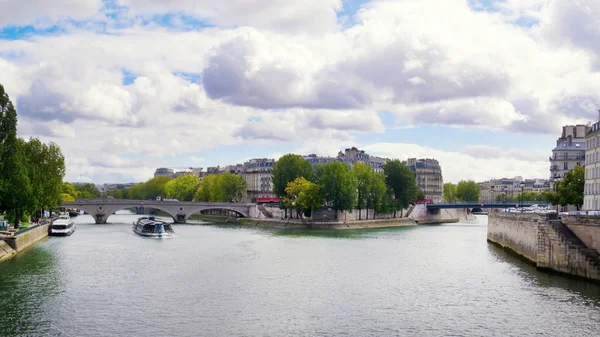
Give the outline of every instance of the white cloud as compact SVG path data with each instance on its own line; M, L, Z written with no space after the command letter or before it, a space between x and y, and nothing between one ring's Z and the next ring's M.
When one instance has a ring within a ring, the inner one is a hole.
M239 26L250 26L268 30L274 30L292 33L317 33L333 31L338 29L336 11L342 10L342 0L306 0L302 1L286 0L232 0L224 1L202 0L173 0L169 1L157 0L117 0L122 4L127 5L133 14L148 15L166 13L179 13L206 20L210 23L220 26L230 27Z
M403 160L410 158L434 158L439 161L445 182L451 182L455 183L461 180L468 180L483 181L495 178L521 176L529 178L547 178L549 174L547 158L532 158L515 156L513 151L503 152L497 148L467 148L460 152L443 151L438 149L420 146L415 144L395 143L376 143L361 147L368 152L391 158ZM499 151L496 156L488 156L486 150L492 153ZM481 152L485 153L481 156Z
M2 0L0 4L2 8L0 12L0 27L8 25L21 25L34 24L40 26L48 26L60 20L69 18L78 20L87 19L97 16L98 12L103 6L103 0L46 0L42 1L36 0Z
M97 161L75 162L69 166L69 176L117 177L119 168L132 177L151 173L155 160L162 157L197 157L200 151L227 145L253 146L270 142L306 153L335 154L342 147L355 143L358 133L364 142L387 129L377 111L388 111L403 125L440 125L516 132L558 133L562 124L584 123L597 117L600 81L597 19L593 15L600 5L596 0L536 0L495 2L501 13L474 11L465 0L425 0L375 1L367 4L355 17L356 23L340 31L335 14L344 3L340 0L311 0L303 2L260 0L246 1L164 1L118 0L118 4L131 6L122 13L128 28L119 28L120 19L109 22L103 35L72 26L59 35L36 36L0 43L0 79L19 108L19 134L57 141L68 156L78 158L84 153L109 153L110 168L101 168ZM464 172L483 172L492 164L491 171L501 176L534 173L548 166L544 155L508 150L499 152L484 139L481 147L470 147L451 153L461 159L455 163L447 161L448 172L465 160ZM23 11L32 1L9 1L9 10L0 14L0 24L47 23L69 18L106 20L98 1L69 2L47 1L30 11ZM219 27L163 29L156 24L137 26L136 15L169 14L200 18ZM448 153L405 145L400 147L421 157L448 156ZM145 156L137 163L147 169L133 171L123 159L134 155ZM528 18L540 22L532 28L516 26L510 20ZM133 76L125 85L124 71Z

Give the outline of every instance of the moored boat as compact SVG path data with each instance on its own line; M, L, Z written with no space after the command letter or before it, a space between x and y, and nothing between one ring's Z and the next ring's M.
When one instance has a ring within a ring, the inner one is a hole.
M76 227L73 220L66 214L62 214L55 220L51 223L49 231L49 235L56 236L67 236L71 235L75 231Z
M158 220L154 217L142 217L137 220L137 222L133 222L132 230L137 234L142 236L160 238L167 237L171 237L175 235L171 225L163 221Z

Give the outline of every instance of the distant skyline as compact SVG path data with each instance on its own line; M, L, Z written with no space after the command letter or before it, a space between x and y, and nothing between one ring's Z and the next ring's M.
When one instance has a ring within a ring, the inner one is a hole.
M338 150L355 146L374 155L399 159L431 157L440 161L445 181L514 177L549 178L549 159L562 125L595 122L600 104L600 30L600 0L381 0L231 1L187 0L94 0L62 1L6 0L0 14L0 80L18 109L20 137L37 137L60 144L67 161L66 180L100 183L146 181L157 167L203 167L233 164L257 157L275 158L290 153L336 156Z

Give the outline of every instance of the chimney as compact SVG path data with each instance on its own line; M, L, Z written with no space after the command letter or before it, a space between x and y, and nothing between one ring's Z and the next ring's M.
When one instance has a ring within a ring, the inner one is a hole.
M568 141L568 145L571 146L572 144L572 136L570 135L567 137Z

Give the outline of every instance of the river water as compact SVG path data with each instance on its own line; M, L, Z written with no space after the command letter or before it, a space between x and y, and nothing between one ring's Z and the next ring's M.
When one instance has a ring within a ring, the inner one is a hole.
M91 216L77 217L77 230L71 237L51 237L0 265L0 336L376 336L600 336L600 286L577 280L545 274L486 242L486 216L480 216L478 220L445 225L384 229L325 231L274 230L221 225L173 225L178 237L170 239L146 239L131 233L131 223L138 217L129 213L110 216L108 225L94 225Z

